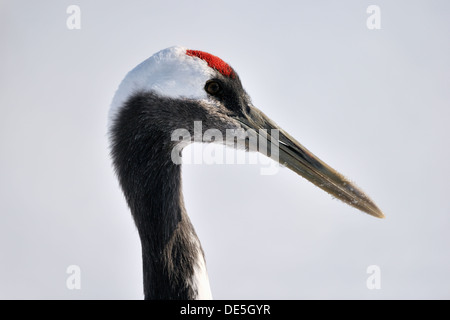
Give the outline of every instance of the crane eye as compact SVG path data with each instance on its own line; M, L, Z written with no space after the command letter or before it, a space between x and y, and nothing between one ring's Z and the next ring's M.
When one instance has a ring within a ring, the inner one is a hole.
M213 81L208 81L205 86L205 90L210 94L214 96L214 95L218 95L222 90L222 88L219 82L212 80Z

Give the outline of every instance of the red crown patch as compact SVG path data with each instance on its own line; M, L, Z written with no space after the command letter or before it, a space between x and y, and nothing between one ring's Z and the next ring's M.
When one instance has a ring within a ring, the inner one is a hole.
M234 71L228 64L218 57L203 51L195 50L186 50L186 54L189 56L197 57L207 62L208 66L216 70L222 74L223 75L232 78L233 80L236 76Z

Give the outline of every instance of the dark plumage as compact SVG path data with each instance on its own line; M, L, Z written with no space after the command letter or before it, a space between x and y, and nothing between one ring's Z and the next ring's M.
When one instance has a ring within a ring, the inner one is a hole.
M198 110L198 119L205 118L203 109L188 101L177 101L161 98L152 93L141 92L131 97L121 111L112 128L112 156L119 180L130 208L141 239L143 255L144 290L146 299L193 299L196 295L195 288L187 285L186 279L192 278L194 273L195 254L198 250L203 254L199 241L197 247L192 244L191 237L197 237L184 207L181 185L181 165L172 163L171 154L174 144L171 140L169 125L173 123L173 130L177 127L173 119L189 110Z

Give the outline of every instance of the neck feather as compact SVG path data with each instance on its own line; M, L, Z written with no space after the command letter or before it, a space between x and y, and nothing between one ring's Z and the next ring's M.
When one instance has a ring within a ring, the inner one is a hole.
M203 251L194 229L186 213L181 189L181 166L173 163L171 159L172 144L169 132L153 125L156 121L154 110L163 108L164 104L155 95L136 95L126 103L117 117L111 129L112 155L115 168L140 236L142 248L145 299L186 299L211 298Z

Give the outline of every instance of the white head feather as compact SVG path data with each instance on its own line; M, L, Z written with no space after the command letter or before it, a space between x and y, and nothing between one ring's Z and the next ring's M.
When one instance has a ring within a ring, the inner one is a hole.
M199 100L207 100L207 95L204 89L204 85L214 74L214 70L209 67L206 61L186 54L186 48L178 46L174 46L160 51L138 65L125 76L115 94L110 108L108 122L108 128L110 128L120 109L129 98L135 93L141 91L153 92L162 96L174 98L187 98Z

